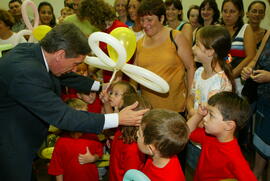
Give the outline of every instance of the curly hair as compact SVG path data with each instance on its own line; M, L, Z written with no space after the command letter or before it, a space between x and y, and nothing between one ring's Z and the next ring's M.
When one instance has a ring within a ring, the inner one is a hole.
M116 19L116 14L113 7L107 3L102 0L82 0L79 5L78 10L76 13L79 19L84 20L82 19L87 19L92 25L100 29L100 30L104 30L106 29L106 25L105 22L108 21L114 21L112 20Z
M125 93L123 97L123 101L124 103L122 107L124 107L123 108L133 104L133 103L137 101L139 104L136 108L135 110L139 110L148 108L152 108L151 107L150 103L149 103L144 99L136 93L131 93L127 94ZM137 141L137 132L139 128L138 126L121 126L120 128L122 135L122 136L118 138L122 139L125 144L130 144Z
M7 11L2 9L0 9L0 20L4 22L4 24L10 28L11 30L11 28L15 23L14 17Z

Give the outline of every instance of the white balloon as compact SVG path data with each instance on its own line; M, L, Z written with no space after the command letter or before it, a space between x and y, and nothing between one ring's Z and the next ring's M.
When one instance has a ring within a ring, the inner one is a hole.
M26 35L30 35L28 42L35 42L37 41L34 37L32 33L33 29L37 27L39 24L39 17L38 10L34 2L30 0L24 0L21 7L22 16L25 24L28 29L21 30L17 35L17 44L20 43L20 39L24 36ZM27 6L31 7L34 12L34 25L33 27L29 19L27 11Z
M29 30L25 29L20 31L19 31L16 36L17 36L17 44L20 43L21 38L26 35L29 35L30 36L28 42L32 42L32 38L33 40L32 35L32 30Z
M125 49L121 43L114 37L106 33L100 32L95 32L89 36L88 42L93 52L106 64L112 67L115 67L120 69L125 63L126 57L127 57ZM110 45L117 51L118 55L118 60L116 65L115 66L115 62L110 59L99 47L99 41L105 42L106 43Z
M131 78L137 82L143 85L148 88L157 92L163 93L167 93L169 90L169 86L167 82L162 78L156 74L144 68L129 64L125 64L121 70L123 72Z
M98 68L110 71L113 71L115 66L111 66L113 67L106 65L108 64L103 63L99 58L95 57L91 57L87 56L84 61L88 64Z
M30 0L27 0L23 1L21 8L22 15L24 22L25 23L27 28L30 30L32 30L39 25L39 16L37 8L34 2ZM30 6L34 12L34 27L32 25L29 19L27 11L27 6Z
M88 42L92 50L98 57L86 57L85 62L86 63L93 66L110 71L114 71L114 75L118 70L120 70L134 80L148 88L157 92L162 93L167 93L169 90L169 86L167 82L162 78L156 74L148 70L138 66L132 65L126 63L126 51L124 47L119 40L108 34L100 32L94 32L89 37ZM114 48L118 54L118 60L116 63L101 50L99 46L99 41L105 42Z

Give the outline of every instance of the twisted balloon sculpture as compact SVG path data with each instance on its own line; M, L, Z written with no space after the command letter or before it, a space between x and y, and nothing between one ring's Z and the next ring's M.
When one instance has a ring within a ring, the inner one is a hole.
M129 49L126 50L123 45L123 39L122 43L116 38L109 34L101 32L95 32L90 35L88 41L91 48L97 57L93 57L87 56L85 60L85 63L104 70L113 71L113 74L110 83L111 83L115 76L116 72L121 71L132 79L150 89L160 93L167 93L169 90L169 86L167 82L162 78L154 73L144 68L129 64L126 63L127 59L127 52ZM112 60L112 58L108 56L100 49L99 44L100 41L106 43L116 51L117 55L117 60ZM131 30L127 28L121 27L121 31L125 31L127 33L131 33L135 35ZM136 42L131 41L129 42L125 42L125 44L134 43L136 48ZM128 39L124 41L129 41ZM117 30L118 28L114 29Z
M39 16L37 8L34 2L30 0L27 0L23 1L21 9L22 13L22 16L25 24L28 29L25 29L18 32L17 37L17 39L18 43L21 37L26 35L30 35L28 42L33 42L36 40L41 40L51 29L51 27L46 25L39 25ZM33 27L29 19L27 11L27 6L30 6L31 8L34 12L34 25Z

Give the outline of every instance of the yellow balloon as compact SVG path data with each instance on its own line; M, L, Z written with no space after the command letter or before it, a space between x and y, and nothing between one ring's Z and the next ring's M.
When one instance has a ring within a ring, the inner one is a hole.
M124 27L120 27L115 29L109 34L111 35L119 40L126 50L127 56L126 62L128 62L130 60L134 53L136 49L136 36L134 32L128 28ZM113 61L117 62L118 58L118 54L117 53L114 49L114 48L109 45L107 45L108 52L110 57Z
M43 39L46 35L52 28L50 26L44 25L40 25L36 27L33 29L33 35L35 39L39 41Z

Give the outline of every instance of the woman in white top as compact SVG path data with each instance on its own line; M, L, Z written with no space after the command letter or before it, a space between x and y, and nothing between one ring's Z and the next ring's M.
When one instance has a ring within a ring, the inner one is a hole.
M18 39L17 33L13 32L11 29L12 26L14 25L15 21L13 17L8 11L0 9L0 44L11 44L14 46L15 46L19 43L26 42L26 41L23 36L19 38Z

